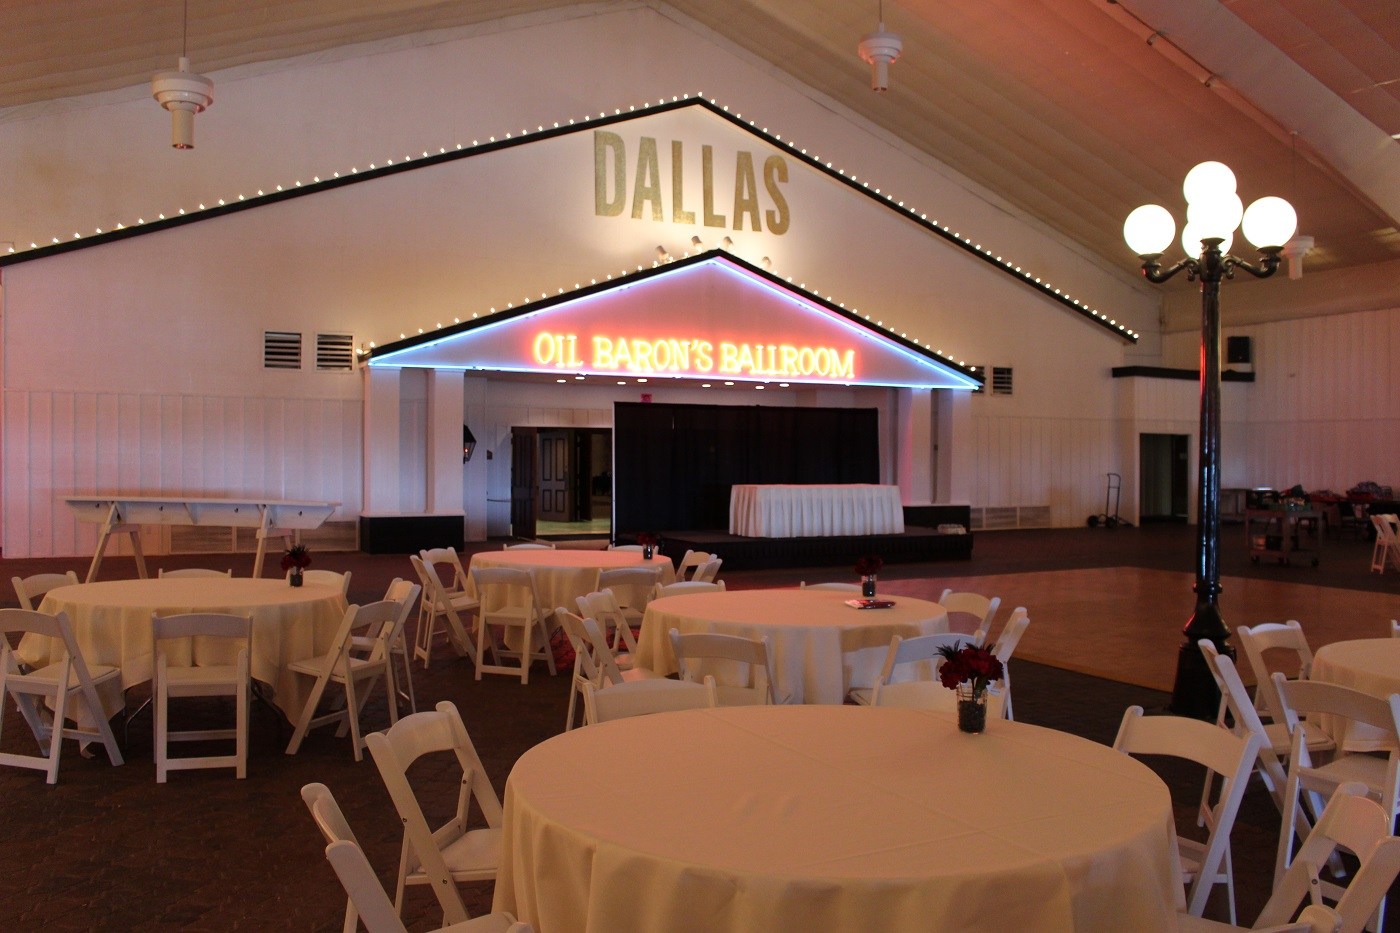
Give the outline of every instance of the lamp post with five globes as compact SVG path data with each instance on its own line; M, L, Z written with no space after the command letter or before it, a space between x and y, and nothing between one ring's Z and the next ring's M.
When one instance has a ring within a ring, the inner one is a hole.
M1296 230L1296 214L1289 202L1277 197L1261 197L1244 210L1233 172L1220 162L1202 162L1188 173L1182 186L1189 206L1181 241L1187 257L1164 269L1160 260L1175 236L1175 220L1161 205L1144 205L1131 212L1124 224L1124 238L1141 260L1144 277L1160 285L1182 271L1201 283L1202 305L1200 361L1200 405L1195 612L1185 625L1169 710L1176 714L1211 720L1215 716L1220 695L1196 642L1203 637L1211 640L1219 651L1234 658L1234 650L1225 641L1230 636L1218 608L1219 585L1220 399L1220 284L1239 268L1260 279L1273 275L1279 266L1281 250ZM1230 254L1234 233L1242 225L1245 236L1261 253L1256 264Z

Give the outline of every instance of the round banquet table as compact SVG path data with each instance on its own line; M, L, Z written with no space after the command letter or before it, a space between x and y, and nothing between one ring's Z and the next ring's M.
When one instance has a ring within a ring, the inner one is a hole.
M841 704L850 688L873 686L880 673L893 636L911 637L948 631L947 613L938 603L902 596L891 597L893 607L863 610L846 604L859 593L816 589L771 589L697 593L661 598L648 604L638 641L638 664L667 675L678 670L668 635L672 627L684 634L703 632L770 638L777 692L790 703ZM910 671L897 671L899 677L932 676L909 665Z
M1382 699L1388 699L1391 694L1400 692L1400 638L1382 638L1339 641L1322 646L1315 653L1309 679L1336 684ZM1370 726L1355 724L1329 716L1321 716L1318 723L1339 745L1349 751L1389 751L1394 744Z
M637 551L525 548L480 552L471 556L470 567L508 567L528 570L532 575L538 595L548 613L561 606L577 612L576 599L595 590L599 570L629 567L646 567L660 570L660 583L667 584L675 582L675 569L669 557L657 553L649 562ZM469 573L465 588L472 599L478 598L475 584Z
M159 578L105 581L59 587L46 594L38 610L52 614L65 611L73 626L75 637L87 663L120 667L121 678L112 681L114 696L101 696L105 708L115 699L111 714L122 707L121 691L152 678L152 617L197 612L213 612L252 616L250 667L252 677L273 687L276 704L293 719L299 714L311 683L286 669L292 662L327 653L348 606L340 587L308 583L296 589L282 579L225 578ZM226 642L197 640L172 648L172 663L227 663L233 659ZM62 641L26 634L16 652L28 664L41 666L61 657Z
M509 910L544 932L807 933L869 929L901 933L930 931L1149 931L1174 929L1173 912L1184 904L1170 795L1164 783L1141 762L1086 739L1018 722L995 720L981 736L958 733L953 715L905 708L767 706L697 710L617 720L557 735L522 755L510 774L505 793L502 864L496 881L494 910ZM628 787L625 804L613 791Z

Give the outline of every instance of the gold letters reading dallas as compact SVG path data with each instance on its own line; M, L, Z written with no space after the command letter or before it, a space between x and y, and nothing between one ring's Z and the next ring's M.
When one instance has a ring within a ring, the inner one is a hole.
M595 212L597 216L621 216L627 207L630 175L631 218L666 221L662 184L661 160L656 138L641 136L636 145L635 166L629 166L627 144L619 134L598 129L594 134ZM741 150L736 152L733 172L732 229L738 231L746 228L781 235L788 231L791 219L788 203L780 186L788 182L788 166L783 156L767 155L762 166L763 190L772 206L762 211L754 154ZM696 212L684 204L686 160L682 140L671 140L669 161L670 223L692 225L697 222ZM702 183L701 223L707 227L731 229L730 217L718 212L716 202L716 170L712 145L701 145L699 169Z
M714 374L765 377L814 377L849 381L855 378L855 350L785 344L739 342L720 340L672 338L651 339L593 336L582 341L574 334L538 333L533 342L534 362L539 365L570 371L582 370L613 372L624 371L639 374ZM579 357L580 342L589 347L591 355L587 363Z

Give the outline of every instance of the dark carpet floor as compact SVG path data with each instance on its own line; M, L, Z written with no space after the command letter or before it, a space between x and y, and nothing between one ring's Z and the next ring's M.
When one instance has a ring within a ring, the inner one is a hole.
M0 846L0 930L338 929L345 898L323 854L323 842L300 802L299 787L317 780L333 790L382 879L391 882L399 851L399 824L372 762L354 763L348 744L326 730L312 735L296 757L282 754L290 729L276 714L262 707L254 715L249 777L237 782L228 771L177 772L165 786L155 784L148 713L131 723L126 765L113 769L101 752L87 760L68 742L57 787L48 787L39 772L0 768L4 818ZM539 665L528 686L498 675L475 681L468 661L445 657L428 671L414 670L420 709L447 698L457 705L495 786L502 792L511 766L524 751L561 730L570 687L567 676L549 677ZM1117 565L1191 570L1194 537L1188 528L1162 527L980 534L972 560L949 566L905 565L885 569L888 576L991 573ZM1110 744L1127 705L1162 709L1168 697L1158 692L1024 662L1014 662L1017 718ZM1257 783L1251 786L1233 839L1240 919L1250 923L1268 896L1278 821L1272 802ZM1284 579L1395 592L1397 576L1364 573L1369 544L1327 542L1319 569L1257 566L1223 548L1223 574L1280 574ZM378 599L391 576L411 574L406 558L336 553L317 565L354 571L351 601ZM1172 788L1182 834L1196 835L1194 813L1202 777L1192 769L1151 762ZM455 797L455 771L429 767L413 777L423 796L449 810ZM410 930L434 929L442 918L430 893L410 892L405 915ZM772 586L801 580L802 570L725 574L731 587ZM30 751L34 745L23 722L7 703L0 747ZM73 568L83 574L87 561L2 561L4 575ZM469 911L485 912L491 903L490 883L463 887ZM103 578L135 575L128 560L108 559ZM219 557L216 565L247 574L249 559ZM382 697L365 714L370 727L385 721ZM168 559L164 566L211 565L207 558ZM1209 913L1220 917L1218 894Z

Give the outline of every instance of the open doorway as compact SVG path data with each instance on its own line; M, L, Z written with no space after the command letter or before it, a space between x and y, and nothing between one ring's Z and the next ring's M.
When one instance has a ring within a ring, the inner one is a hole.
M1174 522L1185 523L1188 519L1188 449L1189 435L1142 433L1140 437L1139 471L1140 479L1139 502L1139 518L1141 523L1158 522Z
M517 537L540 538L563 537L609 537L611 532L612 498L612 454L610 429L552 428L518 428L512 428L512 534Z

